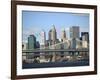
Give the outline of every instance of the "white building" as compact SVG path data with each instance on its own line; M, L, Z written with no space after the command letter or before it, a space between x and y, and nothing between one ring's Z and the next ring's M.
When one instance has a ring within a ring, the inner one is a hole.
M63 42L67 40L68 38L66 36L66 32L64 28L61 33L61 41Z
M40 33L40 49L45 49L46 40L46 36L45 31L42 30ZM44 59L45 55L44 57L45 53L40 53L41 56L39 57L42 59Z
M82 48L88 48L88 42L86 41L82 41Z

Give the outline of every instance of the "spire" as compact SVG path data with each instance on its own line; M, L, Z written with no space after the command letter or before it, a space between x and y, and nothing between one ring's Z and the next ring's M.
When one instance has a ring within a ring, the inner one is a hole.
M53 23L52 28L54 31L55 29L55 25Z

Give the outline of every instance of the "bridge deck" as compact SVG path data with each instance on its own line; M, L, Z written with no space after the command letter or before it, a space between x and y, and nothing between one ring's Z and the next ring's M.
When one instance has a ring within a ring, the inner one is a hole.
M22 53L29 53L42 52L89 52L89 49L36 49L34 50L22 50Z

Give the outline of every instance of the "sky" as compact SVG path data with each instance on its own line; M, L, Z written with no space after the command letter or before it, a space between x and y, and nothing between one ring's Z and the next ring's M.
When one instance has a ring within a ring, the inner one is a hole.
M52 25L56 25L55 26L57 33L57 38L60 39L61 35L61 30L64 29L65 29L67 37L69 38L69 28L73 26L79 26L80 28L80 32L89 32L89 14L84 13L86 14L84 14L80 13L82 14L77 13L73 13L61 12L48 12L40 11L42 12L36 11L22 11L22 29L23 27L22 31L23 29L22 33L23 37L22 40L23 38L23 42L27 42L27 38L30 34L34 34L36 37L38 42L40 40L40 36L39 34L42 30L45 31L46 35L46 39L48 39L48 33L51 28L52 30Z

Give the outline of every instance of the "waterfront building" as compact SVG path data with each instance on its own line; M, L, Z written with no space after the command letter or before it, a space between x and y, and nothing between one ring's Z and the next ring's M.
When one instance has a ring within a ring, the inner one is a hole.
M80 39L76 39L76 49L81 49L82 47L82 40Z
M29 35L28 40L28 48L29 50L33 50L36 49L36 45L37 41L36 43L36 37L32 34L33 35ZM28 62L30 63L34 61L34 58L37 56L35 54L37 53L27 53Z
M89 46L88 47L89 41L89 32L81 32L82 42L82 47L84 48L88 48Z
M66 32L64 28L61 33L61 40L62 42L66 41L67 37L66 39Z
M48 44L49 49L56 49L56 48L55 44L59 43L59 39L57 39L57 34L56 30L55 25L52 25L52 30L51 28L48 34L49 40L45 42ZM55 62L56 58L56 52L52 52L48 53L53 55L52 56L50 60L53 62ZM58 46L57 45L57 47L58 47Z
M40 45L44 46L45 48L46 40L46 36L45 31L42 30L40 33L40 38L41 36L40 41Z
M45 49L46 45L45 47L46 43L46 35L44 30L43 29L40 33L40 38L41 36L40 41L40 49ZM40 53L41 57L40 55L40 58L43 59L45 58L44 54L45 56L45 53Z
M89 46L88 47L88 42L86 41L82 41L82 48L88 48Z
M89 42L89 32L81 32L82 41L87 41L88 44Z
M73 38L71 41L71 48L76 49L76 47L77 43L76 38Z
M79 34L80 36L80 31L79 26L72 26L70 29L70 39L72 39L76 38L74 39L78 38L79 39L80 38Z
M55 25L53 25L52 28L51 36L51 40L56 41L57 37L57 33L55 27Z
M36 49L40 49L40 45L39 41L36 41ZM40 52L38 52L34 54L38 54L34 57L38 58L36 57L40 57Z
M57 33L55 27L55 25L52 25L52 30L51 28L48 34L49 40L56 41L57 37Z
M28 49L32 50L35 49L36 49L36 37L33 35L29 35L28 40Z
M48 35L48 40L52 40L51 39L52 30L49 30Z

